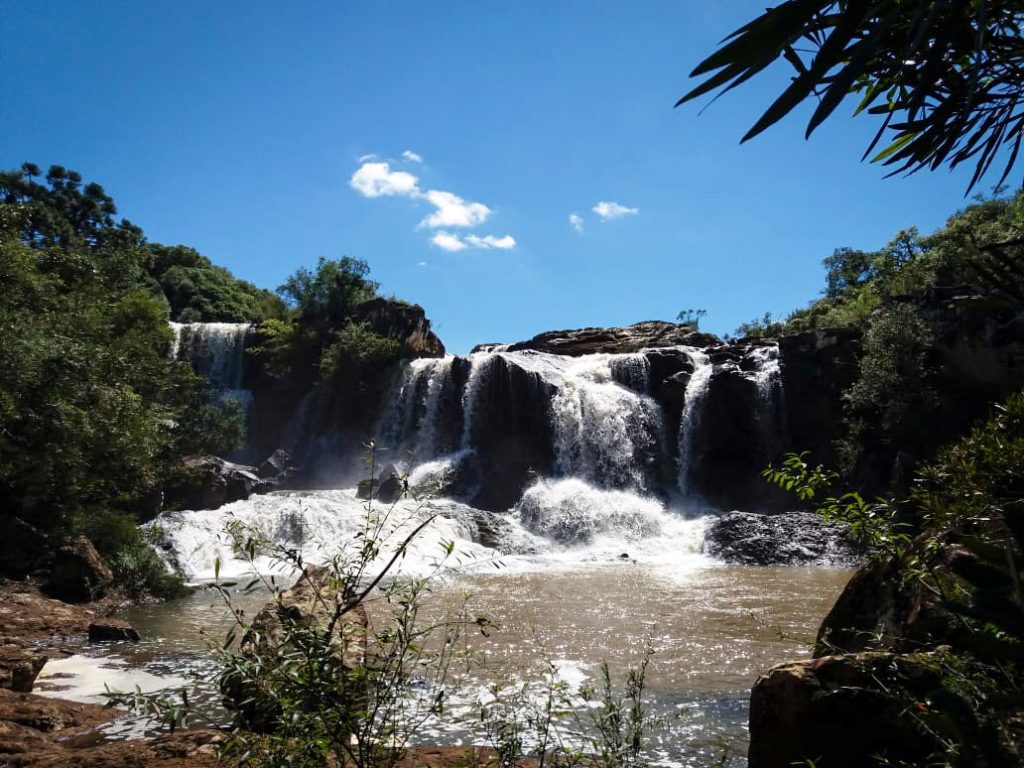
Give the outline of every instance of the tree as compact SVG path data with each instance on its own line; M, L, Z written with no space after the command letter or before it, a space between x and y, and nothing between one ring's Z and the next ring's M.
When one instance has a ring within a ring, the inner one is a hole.
M1007 177L1016 162L1024 131L1024 47L1020 44L1024 15L1024 3L1014 0L786 0L729 35L718 50L694 68L690 76L706 78L677 102L677 106L710 92L723 94L742 84L782 57L796 70L792 81L742 139L754 138L812 96L818 103L807 124L807 137L851 94L861 98L854 114L869 113L883 120L864 157L871 155L887 133L890 143L872 159L894 169L890 175L974 162L975 170L967 190L972 189L1001 154L1006 158L1000 183Z

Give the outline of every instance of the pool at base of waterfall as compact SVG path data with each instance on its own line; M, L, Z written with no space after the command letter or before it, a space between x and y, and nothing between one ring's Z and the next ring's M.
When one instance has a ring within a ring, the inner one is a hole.
M432 518L401 565L408 575L439 569L439 583L424 612L438 616L465 599L471 612L489 617L495 630L467 633L468 647L482 663L453 677L444 720L428 719L416 734L422 744L484 743L479 714L497 684L527 685L530 696L541 696L553 679L572 697L584 685L600 685L602 662L607 662L619 684L628 668L641 662L646 645L654 649L645 681L650 711L662 724L649 743L652 763L665 766L712 766L730 754L728 765L744 765L748 695L756 676L774 664L808 656L817 628L851 574L849 569L724 566L700 553L705 519L689 518L648 497L595 489L578 480L540 481L509 514L489 514L443 498L421 504L407 501L369 513L385 517L381 534L396 542L426 518ZM143 635L139 644L82 645L75 655L46 665L37 685L41 694L101 702L105 684L124 690L188 689L193 706L216 722L227 723L215 684L216 666L207 648L222 641L231 620L221 596L213 589L200 589L187 599L133 608L121 614ZM196 582L210 578L219 559L222 579L241 577L248 567L222 533L229 520L303 554L307 561L325 560L367 524L367 509L351 490L270 494L208 512L165 513L151 525L151 533L162 542L168 561ZM155 732L155 725L123 718L107 728L110 739ZM243 595L240 584L228 590L249 616L267 600L267 593ZM388 621L383 606L370 603L371 622L378 630ZM262 559L255 567L272 571L274 562ZM455 549L446 561L443 553L450 542Z

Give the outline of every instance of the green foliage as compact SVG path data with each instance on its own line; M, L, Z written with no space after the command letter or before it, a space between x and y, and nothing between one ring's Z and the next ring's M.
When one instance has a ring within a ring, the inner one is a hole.
M189 247L151 244L147 248L151 256L150 271L158 281L170 304L171 318L183 322L256 322L284 315L284 303L272 293L234 277L227 270L213 265L209 259Z
M812 467L807 460L807 453L788 453L780 468L768 467L761 474L765 480L796 495L801 501L812 501L826 496L815 503L815 511L824 521L845 526L851 539L864 548L869 558L876 561L902 557L911 541L907 524L898 521L898 509L892 501L879 499L872 503L866 502L858 492L848 492L838 495L831 493L839 478L838 474L820 465Z
M1018 44L1024 15L1014 0L955 0L939 3L923 0L872 0L854 3L834 0L787 0L757 17L726 38L721 48L698 65L690 77L706 76L703 82L680 99L677 105L711 92L727 93L782 58L794 68L795 76L742 140L746 141L780 120L808 99L815 105L807 126L808 137L850 94L859 98L856 114L867 112L883 119L864 156L870 155L888 130L891 143L872 158L900 173L975 162L972 188L999 155L1005 157L1004 180L1015 163L1024 131L1018 112L1024 89L1024 54Z
M686 309L680 311L677 316L677 322L693 326L695 330L699 330L700 320L707 315L707 309Z
M335 334L330 344L324 349L320 362L320 372L323 380L329 381L361 371L378 370L398 360L401 350L401 344L397 339L383 336L372 331L367 323L349 322Z
M337 261L320 258L314 271L302 268L288 278L278 291L297 312L301 322L321 328L339 328L351 315L355 307L376 295L378 283L367 279L369 267L365 261L345 256Z
M208 402L206 396L194 402L185 412L174 432L176 453L183 456L213 454L219 455L240 449L244 446L246 433L246 413L243 404L237 399L228 397L217 403Z
M777 336L784 332L786 327L784 321L774 319L771 312L767 312L760 318L756 318L747 323L741 323L736 330L733 335L738 338L745 339L763 339Z

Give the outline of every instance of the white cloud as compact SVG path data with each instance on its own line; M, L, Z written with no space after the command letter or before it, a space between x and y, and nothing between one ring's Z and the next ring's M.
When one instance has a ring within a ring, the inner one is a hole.
M376 160L378 156L374 153L368 153L370 154L365 154L359 157L358 160L359 163L363 163L371 161Z
M438 247L446 251L455 252L463 250L469 247L456 235L444 231L436 233L431 239L431 242Z
M628 215L634 215L639 212L638 208L631 208L623 206L616 202L604 201L599 201L591 210L604 221L608 221Z
M421 197L421 193L418 187L418 180L416 176L403 171L392 171L387 162L364 162L350 179L350 186L364 196L371 198L383 196Z
M417 262L416 266L419 267L426 267L428 262L424 261L419 261L421 262Z
M422 163L423 159L421 155L411 150L406 150L402 152L402 157L406 160L416 163Z
M437 190L428 190L424 197L438 209L421 222L419 226L428 228L451 227L472 227L484 222L492 212L487 206L480 203L466 201L454 193Z
M464 239L465 243L475 248L509 250L514 249L516 245L516 241L511 235L507 235L500 238L490 235L482 237L475 235L467 235Z
M577 233L582 233L584 230L584 226L582 217L578 213L574 212L568 216L569 223Z

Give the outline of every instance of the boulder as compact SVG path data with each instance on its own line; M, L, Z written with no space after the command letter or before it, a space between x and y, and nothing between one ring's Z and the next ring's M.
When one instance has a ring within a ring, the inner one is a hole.
M0 688L18 692L31 692L34 682L49 658L41 652L35 649L12 644L0 647Z
M720 516L712 522L705 534L705 551L712 556L730 563L749 565L816 565L849 566L857 565L862 559L857 547L850 541L844 527L826 523L815 513L798 512L770 515L734 511Z
M352 316L355 322L366 322L373 331L379 335L392 337L402 341L402 358L443 357L445 353L444 345L434 333L422 307L394 299L378 297L357 305Z
M264 479L277 478L285 474L290 473L293 469L293 463L291 455L285 450L279 448L260 464L256 471L257 476Z
M357 498L365 500L374 499L384 504L392 504L399 500L406 489L405 481L393 464L387 463L376 478L360 481L357 485Z
M241 640L240 651L273 666L285 640L286 625L321 626L332 617L343 599L341 590L325 567L308 566L292 587L264 606L253 620L250 630ZM225 706L237 713L244 727L260 732L271 732L280 713L279 703L261 693L258 681L229 674L222 678L221 685ZM333 643L337 651L337 663L345 673L362 666L365 660L365 635L368 617L361 605L341 615L334 627Z
M0 574L10 578L21 579L37 568L48 553L49 543L46 535L21 519L0 513L0 541L4 542L0 550Z
M127 641L138 642L140 637L137 631L128 623L121 620L109 618L103 618L90 623L88 630L88 637L90 642Z
M259 476L255 467L233 463L217 457L209 456L185 459L181 476L165 488L165 501L170 507L194 510L215 509L232 502L246 499L253 494L266 492L275 488L275 484Z
M84 602L94 600L104 595L108 586L113 581L113 573L87 537L80 536L61 547L54 556L45 590L55 597L72 602Z
M913 709L941 685L941 668L932 654L896 654L889 652L866 652L777 665L758 678L751 693L748 764L750 768L776 768L793 765L812 764L826 768L861 768L881 762L888 765L923 765L942 746L938 740L930 738L913 715Z
M965 630L963 625L942 603L942 598L916 578L904 579L903 564L894 559L868 562L852 577L820 627L816 645L818 655L840 651L850 653L881 647L893 648L898 651L912 651L947 644L958 645ZM937 553L932 571L932 576L947 582L947 588L953 591L951 566L957 559L974 557L961 546L947 544Z
M588 328L552 331L539 334L531 339L502 347L492 344L478 346L471 351L491 351L501 348L511 351L532 350L574 357L593 353L623 353L636 352L646 348L669 347L683 345L700 347L721 344L721 340L714 335L700 332L692 325L658 321L646 321L624 327L614 328Z

